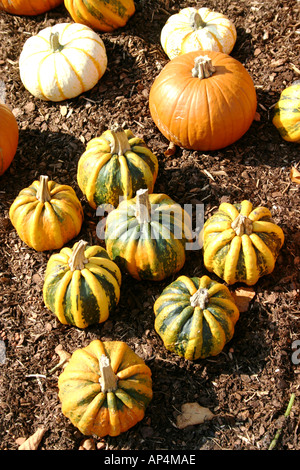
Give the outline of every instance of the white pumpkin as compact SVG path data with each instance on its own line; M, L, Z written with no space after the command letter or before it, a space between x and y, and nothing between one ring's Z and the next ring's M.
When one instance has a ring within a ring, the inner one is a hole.
M194 7L188 7L179 11L179 13L171 15L162 29L160 41L163 49L169 58L172 59L178 55L197 50L210 51L216 51L230 54L235 44L237 36L236 29L233 23L228 17L221 13L215 12L205 7L198 9Z
M40 99L56 102L72 98L94 87L106 70L107 64L107 58L105 46L100 36L87 26L76 23L62 23L41 30L38 34L27 39L23 47L19 60L20 77L24 86L31 94Z

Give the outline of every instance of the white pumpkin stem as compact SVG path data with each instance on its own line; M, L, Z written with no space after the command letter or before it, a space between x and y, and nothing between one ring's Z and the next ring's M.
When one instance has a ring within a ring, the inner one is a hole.
M51 195L48 186L48 180L49 180L48 176L42 175L40 177L40 182L39 186L37 190L36 197L39 201L43 203L47 202L51 200Z
M206 56L199 56L195 58L194 67L192 70L192 76L195 78L203 79L205 78L209 78L216 70L214 66L212 65L212 61L210 57Z
M208 289L204 288L199 288L190 298L190 303L192 307L200 307L201 310L205 309L209 299Z
M241 236L244 234L250 235L253 231L252 226L252 221L247 217L241 214L239 214L236 218L231 224L231 228L235 231L237 236Z
M131 149L127 136L125 132L121 127L117 127L116 129L111 129L111 133L113 137L113 141L111 144L111 153L114 154L118 154L119 156L124 155L127 151Z
M194 12L193 12L191 16L191 21L193 29L196 30L203 28L207 25L206 24L203 20L201 16L198 11Z
M53 51L54 52L58 52L62 50L63 48L59 41L59 32L55 32L54 34L53 31L50 35L49 42L50 42L50 46Z
M71 271L80 270L84 269L84 265L88 262L88 259L84 255L87 244L87 242L82 240L80 240L73 251L72 254L69 259L68 264L69 266Z
M151 219L151 206L149 198L148 189L141 189L136 192L136 203L135 216L140 224L147 223L149 223Z
M106 355L102 354L99 361L100 375L99 382L101 386L101 391L104 393L116 391L117 387L118 378L114 372L111 366L109 358Z

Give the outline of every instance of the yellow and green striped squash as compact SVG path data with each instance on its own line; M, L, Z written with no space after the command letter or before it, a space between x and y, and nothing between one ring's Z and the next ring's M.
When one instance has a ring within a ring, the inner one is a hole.
M125 130L118 128L114 130L107 130L99 137L94 138L88 142L86 149L80 158L78 163L77 176L78 185L87 199L90 206L95 209L102 204L111 204L115 209L118 205L122 198L128 199L133 198L137 190L146 187L152 194L158 171L158 162L157 158L149 149L141 138L137 137L129 130Z
M205 222L200 241L203 246L204 265L209 271L214 273L230 285L238 282L242 282L253 286L261 276L269 274L274 270L276 260L284 241L284 234L281 228L273 222L271 214L268 208L261 206L254 208L250 201L245 200L238 204L222 203L214 214Z
M101 437L108 435L117 436L129 429L144 418L146 409L153 396L151 370L144 362L126 343L119 341L106 341L94 340L88 346L74 351L67 365L58 380L59 398L61 402L63 414L85 435L94 435Z
M99 246L89 246L82 239L71 248L65 247L58 253L52 255L49 259L46 270L43 289L43 296L46 307L54 313L62 324L70 324L82 329L94 324L104 322L117 305L120 297L121 275L119 268L109 257L105 249Z
M135 198L122 201L118 208L110 212L106 221L105 236L106 248L110 256L122 270L139 280L150 280L159 281L173 274L182 268L186 260L185 251L186 243L192 239L191 228L191 221L188 213L183 209L168 196L164 194L148 194L148 190L139 190Z
M10 207L9 212L9 217L21 240L29 246L37 251L43 251L59 249L66 243L78 235L81 229L84 216L81 204L73 188L68 185L62 185L50 180L47 175L42 175L39 180L34 181L30 186L21 190Z
M77 23L84 24L95 30L109 32L121 27L125 26L130 17L135 13L135 5L133 0L64 0L65 6L72 18Z
M300 143L300 80L297 80L290 86L283 90L277 103L274 108L274 114L272 122L279 132L282 138L287 141L290 142Z
M215 281L205 275L200 278L194 277L181 276L165 288L154 304L155 322L155 330L161 338L166 348L177 355L189 360L195 360L217 355L222 351L226 343L232 339L236 322L239 318L239 311L228 288L224 285Z

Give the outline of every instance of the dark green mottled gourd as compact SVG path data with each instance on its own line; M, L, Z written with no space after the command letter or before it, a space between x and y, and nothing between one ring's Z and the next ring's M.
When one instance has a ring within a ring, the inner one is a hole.
M235 325L239 317L239 311L227 287L213 280L206 276L190 278L186 276L181 276L165 288L154 304L155 322L155 329L163 341L166 348L172 352L189 360L195 360L219 354L223 349L226 343L232 339Z

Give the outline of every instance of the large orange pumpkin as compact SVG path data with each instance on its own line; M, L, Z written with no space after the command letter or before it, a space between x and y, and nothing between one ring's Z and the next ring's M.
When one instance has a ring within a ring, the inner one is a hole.
M176 57L167 63L154 82L151 88L149 98L150 112L153 120L163 135L169 140L181 147L196 150L214 150L226 147L239 139L249 128L255 115L257 103L256 94L252 78L241 63L227 54L214 51L193 51Z
M4 173L10 165L15 155L17 149L19 136L18 125L14 115L8 106L0 102L0 176Z
M63 3L63 0L0 0L0 11L5 11L5 12L17 15L25 15L32 16L40 14L50 10L54 8Z

